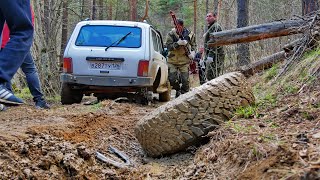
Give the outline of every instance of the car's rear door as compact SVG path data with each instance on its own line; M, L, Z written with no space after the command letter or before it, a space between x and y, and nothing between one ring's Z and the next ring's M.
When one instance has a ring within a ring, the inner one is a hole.
M85 25L80 28L78 35L71 44L69 49L68 56L71 56L73 63L73 74L78 75L114 76L119 77L136 77L137 75L138 64L139 60L144 59L145 55L144 49L146 45L142 38L146 32L143 28L132 25L112 25L95 24L91 25Z

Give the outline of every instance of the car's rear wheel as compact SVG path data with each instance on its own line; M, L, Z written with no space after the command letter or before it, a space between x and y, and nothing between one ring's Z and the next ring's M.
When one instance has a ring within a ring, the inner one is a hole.
M67 104L80 103L83 97L83 95L80 90L78 90L72 89L70 85L66 83L62 83L61 92L61 103L63 104Z
M167 81L167 86L168 90L167 91L163 93L159 93L159 101L163 102L167 102L170 101L171 97L171 88L170 83L171 82Z

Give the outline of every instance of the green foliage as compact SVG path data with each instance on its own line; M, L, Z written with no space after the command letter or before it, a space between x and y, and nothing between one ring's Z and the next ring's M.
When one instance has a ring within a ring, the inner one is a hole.
M307 84L309 85L315 82L316 81L318 81L318 78L315 76L311 76L309 75L306 81Z
M250 131L254 128L251 126L247 126L249 127L243 126L232 121L227 121L226 124L226 126L234 130L235 132L240 133L247 133L252 132Z
M309 74L306 69L305 69L301 70L301 71L298 77L299 81L304 81L309 78L308 77Z
M275 106L275 105L277 101L277 96L274 94L270 92L266 92L268 93L266 94L265 95L258 103L258 106L262 106L269 105Z
M256 147L256 145L253 145L251 149L252 149L252 153L256 158L257 159L263 158L265 156L260 150L259 152L259 147Z
M14 87L16 86L13 86L13 91L14 91L16 96L22 99L27 100L32 100L33 98L33 97L30 92L28 87L22 88L24 89L18 89Z
M47 96L46 99L48 102L52 102L57 103L61 101L61 96L59 95L55 95L53 96Z
M273 67L269 69L266 73L265 77L265 81L270 81L272 79L278 74L279 66L280 65L276 64L272 66Z
M313 58L319 55L320 55L320 47L317 48L311 51L304 53L303 58L301 59Z
M301 113L301 115L303 118L304 119L311 120L315 119L314 118L309 112L305 111Z
M239 117L247 118L251 118L255 116L257 116L257 107L255 106L248 106L244 107L241 107L237 109L236 110L235 114Z
M294 86L295 85L287 84L285 86L284 84L284 89L286 93L292 94L297 93L297 92L299 88Z
M101 102L98 103L91 106L92 110L96 110L94 111L101 109L102 107L102 106Z
M269 124L267 125L271 128L279 128L280 126L272 120L268 119L270 120L266 120L264 121Z
M180 7L181 2L177 0L168 0L170 1L166 0L167 1L163 0L158 0L156 1L155 2L156 6L158 10L158 13L161 15L168 15L170 10L178 10L176 9Z
M265 142L269 143L277 140L275 135L273 134L267 134L265 135L260 135L260 139L264 142Z
M28 87L26 87L22 89L17 89L14 85L13 88L14 86L13 90L16 96L24 100L31 101L33 101L33 97ZM45 96L45 99L49 102L53 103L57 103L60 102L61 97L59 96L61 95L57 95L53 96Z

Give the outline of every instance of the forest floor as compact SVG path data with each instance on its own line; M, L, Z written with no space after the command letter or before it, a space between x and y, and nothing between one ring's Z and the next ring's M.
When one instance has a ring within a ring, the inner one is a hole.
M209 133L210 141L199 147L190 147L185 151L170 156L154 159L146 156L134 135L135 124L144 116L162 104L158 102L145 106L137 104L107 100L94 105L86 105L82 104L66 105L52 104L51 110L38 110L30 105L11 107L6 112L0 112L0 179L127 179L320 179L320 90L319 79L314 80L310 83L299 83L287 85L272 85L271 81L267 82L266 75L256 75L247 80L253 85L258 105L244 111L237 111L234 117L217 130ZM109 157L119 160L107 150L110 145L128 155L131 165L124 168L118 168L96 159L95 153L99 152Z

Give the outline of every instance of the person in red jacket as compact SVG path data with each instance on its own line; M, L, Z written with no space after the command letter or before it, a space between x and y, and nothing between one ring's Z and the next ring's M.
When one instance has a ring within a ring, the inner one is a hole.
M41 88L38 72L31 54L29 50L21 66L20 67L21 69L24 73L26 77L27 83L30 91L33 96L33 99L35 103L36 108L40 108L49 109L49 105L48 105L43 97L43 94ZM5 48L6 45L10 39L10 31L7 24L5 24L3 30L2 34L2 38L1 49ZM34 24L34 13L31 7L30 6L31 10L32 20L32 24ZM11 83L6 83L6 87L11 91Z

